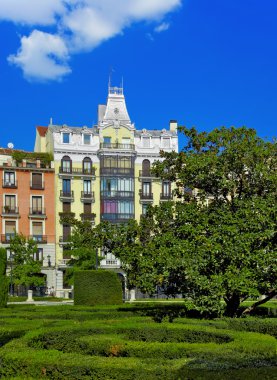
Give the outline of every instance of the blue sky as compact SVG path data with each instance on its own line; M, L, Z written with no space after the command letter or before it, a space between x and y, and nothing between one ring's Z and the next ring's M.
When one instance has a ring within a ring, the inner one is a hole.
M0 0L0 28L1 38L0 61L0 146L5 147L10 140L17 149L33 150L36 125L48 125L51 116L54 123L76 126L91 125L96 122L97 105L106 101L109 72L113 66L112 85L119 85L123 75L125 93L129 114L138 129L161 129L167 127L170 119L177 119L180 125L195 126L201 130L209 130L223 125L246 126L255 128L260 136L271 138L277 135L277 43L277 0L182 0L118 0L115 4L114 0L39 0Z

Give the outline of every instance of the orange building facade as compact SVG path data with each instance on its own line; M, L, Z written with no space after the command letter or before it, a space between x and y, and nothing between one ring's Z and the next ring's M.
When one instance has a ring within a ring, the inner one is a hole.
M0 220L1 238L1 245L8 248L10 240L15 233L21 234L36 241L38 248L35 259L43 262L42 273L47 274L47 287L54 291L56 290L55 249L55 175L52 162L45 164L30 153L29 158L24 159L20 162L13 159L13 149L0 149L0 176L1 180L0 193L0 204L1 216Z

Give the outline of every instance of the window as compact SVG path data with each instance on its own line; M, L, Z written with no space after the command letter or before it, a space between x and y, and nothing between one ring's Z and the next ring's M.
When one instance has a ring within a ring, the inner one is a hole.
M104 201L103 206L103 212L106 213L117 213L118 208L117 206L117 202L115 201Z
M91 212L91 203L84 203L84 214L90 214Z
M142 204L142 215L146 215L148 206L147 204Z
M144 161L143 159L142 166L142 174L146 176L150 176L150 161L146 159Z
M42 261L43 259L43 248L38 248L36 253L34 253L34 260L37 261Z
M42 214L42 197L40 196L32 196L32 213L38 214Z
M69 144L70 142L70 133L62 133L62 142L65 144Z
M111 142L111 137L109 137L105 136L104 139L104 144L110 144Z
M90 194L91 192L91 181L89 180L84 180L83 185L83 190L85 194Z
M63 227L63 241L68 241L68 239L70 236L71 230L69 225L64 224Z
M5 224L5 235L6 241L10 241L11 238L15 235L16 229L16 221L6 221Z
M41 222L32 222L32 236L35 241L40 242L43 240L43 223Z
M142 185L142 194L145 195L150 195L151 193L151 182L143 182Z
M62 186L62 190L64 194L71 195L71 180L69 179L63 179Z
M13 172L4 172L4 185L7 186L11 186L15 185L15 173Z
M16 212L16 196L14 195L5 195L5 204L4 208L5 212L12 213L12 212Z
M69 156L64 156L62 159L61 163L62 167L62 172L65 173L71 173L72 169L72 162Z
M125 147L126 149L129 148L131 141L131 139L129 138L124 138L126 137L122 138L122 143Z
M69 202L63 202L63 212L66 213L70 213L71 211L71 203Z
M31 185L33 189L41 189L43 188L42 179L42 174L40 173L32 173L32 181Z
M89 157L85 157L87 158L84 158L83 163L83 173L86 174L90 174L92 171L92 163L90 158Z
M150 137L143 137L142 140L142 146L145 148L150 148Z
M134 203L131 201L119 201L118 208L118 213L121 214L133 214L134 210Z
M87 134L83 134L83 144L88 145L90 145L91 141L91 135Z
M166 148L170 148L170 138L168 137L163 137L162 140L162 147Z
M170 182L163 182L162 185L162 194L165 196L170 196Z

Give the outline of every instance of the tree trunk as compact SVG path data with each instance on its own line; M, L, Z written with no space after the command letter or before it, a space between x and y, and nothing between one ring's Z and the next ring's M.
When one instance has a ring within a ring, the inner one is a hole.
M275 296L277 295L277 291L275 290L274 290L270 292L265 298L260 300L256 302L252 305L244 310L242 313L242 315L249 314L253 311L259 306L265 303L271 299Z
M240 305L240 298L238 294L234 293L233 293L231 297L227 298L224 299L226 303L226 307L224 315L232 318L236 316L238 309Z

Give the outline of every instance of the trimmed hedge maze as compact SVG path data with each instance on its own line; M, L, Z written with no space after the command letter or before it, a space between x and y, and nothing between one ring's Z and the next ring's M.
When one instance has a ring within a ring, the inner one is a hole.
M141 316L141 309L127 306L119 308L115 306L92 307L60 306L43 307L22 305L0 310L0 379L15 379L118 379L122 380L129 379L170 379L206 379L210 380L235 379L251 380L255 378L276 380L277 367L276 358L276 333L277 323L276 319L266 319L250 318L239 320L220 319L212 321L183 318L177 318L174 323L155 323L149 316Z

